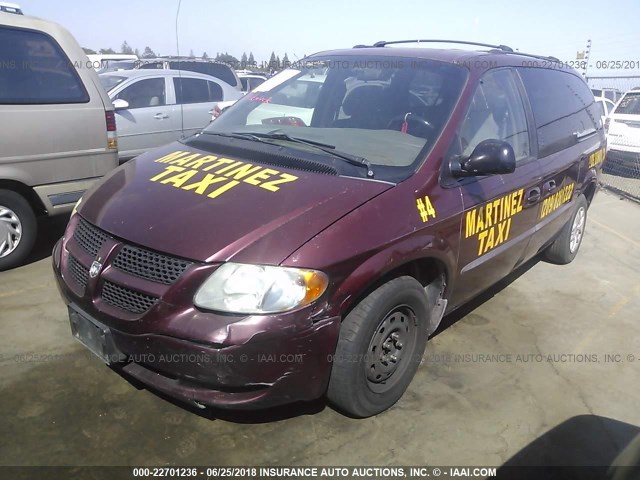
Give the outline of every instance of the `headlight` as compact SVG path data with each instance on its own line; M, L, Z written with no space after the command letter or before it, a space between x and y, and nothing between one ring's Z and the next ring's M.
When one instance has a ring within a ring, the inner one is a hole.
M82 196L76 203L73 208L71 213L71 217L76 214L79 207L82 201Z
M318 299L326 290L328 283L328 277L320 271L284 267L226 263L214 272L199 289L194 298L195 305L201 308L231 313L260 314L282 312L306 305Z

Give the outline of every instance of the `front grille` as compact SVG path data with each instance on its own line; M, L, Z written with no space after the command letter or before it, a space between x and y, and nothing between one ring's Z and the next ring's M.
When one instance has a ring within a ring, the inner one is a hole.
M81 218L74 232L74 237L78 244L88 252L91 256L95 257L105 241L109 238L107 234L87 222Z
M102 291L102 298L104 302L110 305L132 313L139 314L143 313L153 306L158 300L158 298L151 296L120 286L105 280Z
M127 245L122 248L113 262L113 266L127 273L155 282L167 285L173 284L178 278L193 263L187 261L167 256L144 249Z
M68 268L71 275L78 284L86 288L88 280L89 275L89 271L84 266L80 264L76 258L69 254L68 261Z

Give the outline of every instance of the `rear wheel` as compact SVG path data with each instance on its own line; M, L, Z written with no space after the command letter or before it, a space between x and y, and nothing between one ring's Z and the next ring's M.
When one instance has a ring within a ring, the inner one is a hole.
M552 263L561 264L567 264L571 262L577 254L583 238L586 225L588 203L584 195L580 195L577 201L576 208L571 218L563 228L559 236L547 249L544 254L545 258Z
M354 308L344 320L341 329L327 394L329 399L337 408L354 417L368 417L386 410L400 399L414 376L423 356L427 340L427 329L430 314L424 287L412 277L405 276L394 279L375 290Z
M37 230L37 223L34 213L27 201L20 195L12 191L0 189L0 272L16 266L23 262L31 251L35 242Z

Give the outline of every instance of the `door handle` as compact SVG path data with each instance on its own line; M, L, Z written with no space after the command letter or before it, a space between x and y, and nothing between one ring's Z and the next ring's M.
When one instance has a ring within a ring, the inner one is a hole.
M555 191L557 187L556 181L555 180L551 180L547 182L546 182L543 187L543 191L546 195L546 193L551 193Z
M170 117L166 114L163 113L159 113L155 115L154 114L154 118L159 120L168 118Z
M536 187L527 192L526 203L529 205L534 204L540 200L541 196L541 192L540 188Z

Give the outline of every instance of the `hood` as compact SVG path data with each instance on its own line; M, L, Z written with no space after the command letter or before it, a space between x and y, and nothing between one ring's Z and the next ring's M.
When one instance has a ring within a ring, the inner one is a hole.
M86 220L115 236L132 243L172 255L198 261L214 262L231 260L250 263L279 264L294 251L341 217L391 187L388 183L297 170L251 162L230 156L220 156L192 148L178 142L145 154L117 169L104 179L84 197L79 212Z

